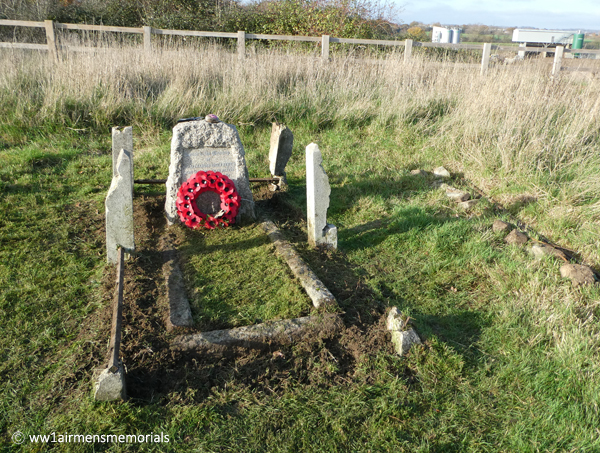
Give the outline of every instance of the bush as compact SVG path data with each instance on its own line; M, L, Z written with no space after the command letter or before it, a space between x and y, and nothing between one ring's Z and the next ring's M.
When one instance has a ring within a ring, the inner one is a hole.
M351 0L277 0L263 2L240 8L232 14L234 29L243 29L249 32L272 34L316 36L325 34L345 38L359 38L368 39L391 35L391 29L381 9L373 7L367 3L361 3Z

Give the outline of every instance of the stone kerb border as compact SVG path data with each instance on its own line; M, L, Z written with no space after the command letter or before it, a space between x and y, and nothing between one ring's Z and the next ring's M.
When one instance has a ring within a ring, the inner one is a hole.
M116 293L113 304L113 312L110 345L109 348L109 359L107 367L96 377L95 382L94 399L103 401L126 400L126 395L125 372L123 363L120 357L121 331L123 302L124 270L125 252L121 246L118 251L117 268Z
M292 319L273 321L237 328L186 335L181 335L175 338L171 344L172 351L183 351L190 350L221 355L225 354L235 347L240 347L248 349L264 349L275 344L279 345L290 344L305 338L316 339L322 334L338 333L344 328L344 324L338 315L332 314L324 314Z
M274 343L286 344L305 337L318 337L317 332L338 332L345 326L339 316L334 314L326 314L287 320L274 321L238 328L176 336L171 345L172 349L180 351L189 350L221 353L233 347L262 348ZM309 296L315 308L331 311L338 308L337 302L332 294L302 259L290 243L286 241L273 222L263 219L262 226L264 231L275 245L276 253L284 259ZM165 262L163 269L165 275L170 313L167 322L167 328L171 330L177 327L187 327L192 326L191 312L176 257L176 253L166 234L161 241L161 246L164 250ZM294 135L283 125L274 122L272 129L270 156L270 168L272 176L279 176L282 183L277 189L285 188L285 166L291 155ZM327 198L324 209L319 211L325 217L328 204L330 191L326 175L320 164L322 160L317 145L312 144L312 148L317 168L312 173L319 184L313 184L312 193L316 196ZM186 141L179 136L176 140L174 131L173 144ZM337 247L337 236L334 241L327 242L329 246ZM206 126L201 124L199 129L204 130ZM170 172L170 179L173 172L173 167Z
M334 296L318 278L314 273L298 254L291 244L283 238L283 236L272 221L266 220L262 224L263 229L275 246L278 255L285 259L292 272L299 281L311 299L315 308L319 308L323 306L337 307L337 303Z
M272 344L288 344L303 338L318 338L321 333L338 333L344 328L344 324L338 314L321 314L301 318L272 321L244 327L191 334L178 335L171 343L171 348L176 351L185 351L206 352L217 354L224 354L235 347L254 349L263 349ZM293 274L299 280L315 307L334 311L338 306L334 296L301 258L290 243L284 239L281 233L272 221L266 220L262 222L263 229L274 244L278 255L285 259ZM171 277L168 283L170 313L167 323L167 329L192 326L191 322L176 324L181 312L191 313L181 278ZM169 279L169 273L165 271L165 277Z

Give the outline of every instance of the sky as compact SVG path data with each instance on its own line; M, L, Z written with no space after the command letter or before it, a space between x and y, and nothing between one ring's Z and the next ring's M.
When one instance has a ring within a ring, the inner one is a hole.
M537 28L556 29L575 29L600 30L600 0L446 0L397 0L402 10L399 15L402 22L408 24L414 20L428 24L438 22L442 24L480 24L513 27L524 27L529 26Z

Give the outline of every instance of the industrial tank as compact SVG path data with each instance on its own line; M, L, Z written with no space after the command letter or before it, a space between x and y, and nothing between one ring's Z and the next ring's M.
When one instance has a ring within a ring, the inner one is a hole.
M450 31L452 31L452 38L451 42L454 44L460 44L461 33L459 28L454 28Z
M582 49L583 47L584 40L585 34L581 33L574 33L573 38L572 49Z

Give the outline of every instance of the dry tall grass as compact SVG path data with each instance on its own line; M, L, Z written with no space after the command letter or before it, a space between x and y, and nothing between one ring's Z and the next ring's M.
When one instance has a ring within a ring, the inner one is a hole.
M551 230L569 216L581 222L580 229L594 234L600 214L600 154L600 81L578 74L564 73L552 81L549 62L534 60L517 65L492 68L486 77L481 77L476 66L418 56L405 65L401 54L392 54L380 59L360 60L349 57L335 58L329 63L322 62L317 55L299 55L292 52L256 50L241 64L235 54L214 45L196 49L188 46L165 47L146 54L138 48L101 49L93 53L68 53L59 64L50 63L46 55L3 50L0 54L0 96L2 121L27 127L64 126L105 131L113 124L135 124L142 130L154 131L171 127L174 119L214 112L228 122L263 124L276 118L292 124L305 123L315 129L342 124L352 129L368 126L386 134L414 127L422 137L422 149L439 152L439 162L461 171L489 192L510 203L510 195L527 193L545 201L552 221L546 226ZM587 241L586 255L597 262L600 258L597 248Z

